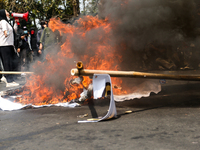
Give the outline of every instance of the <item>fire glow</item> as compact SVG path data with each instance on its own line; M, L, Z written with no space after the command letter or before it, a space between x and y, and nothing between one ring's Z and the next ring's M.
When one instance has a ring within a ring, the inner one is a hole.
M38 62L34 65L35 71L34 69L35 74L31 76L27 81L22 93L19 94L23 96L16 101L25 104L43 105L46 104L55 104L59 102L68 102L74 99L79 98L83 88L87 89L88 85L92 83L92 80L88 77L83 77L83 80L81 84L71 85L70 82L74 77L70 76L70 71L75 65L74 61L82 61L87 69L108 70L118 70L120 69L118 65L122 60L122 58L115 50L115 45L110 44L110 40L112 33L111 23L109 23L107 19L102 20L92 16L86 16L78 20L77 21L77 25L71 25L62 23L60 20L55 19L51 19L49 23L49 27L54 31L59 31L60 35L63 36L64 40L57 51L56 56L54 51L54 55L48 54L45 62ZM112 82L115 87L120 87L123 81L118 78L112 78ZM114 88L114 94L126 94L127 92L121 88ZM74 42L81 42L84 50L83 52L80 48L76 48ZM84 45L85 41L90 39L88 38L92 38L90 43ZM95 32L95 39L93 39ZM93 33L93 36L89 35Z

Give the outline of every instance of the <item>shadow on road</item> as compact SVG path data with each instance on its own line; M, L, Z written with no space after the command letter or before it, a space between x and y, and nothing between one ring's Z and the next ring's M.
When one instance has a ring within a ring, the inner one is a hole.
M161 92L157 94L153 93L151 93L149 97L144 97L139 99L135 99L122 102L116 102L116 105L119 111L118 110L118 115L120 116L127 115L132 113L136 113L144 111L166 107L167 108L189 108L193 107L195 108L200 107L200 83L183 83L185 84L171 85L166 85L162 86L162 88ZM123 110L125 108L130 111L128 113ZM120 111L120 107L122 110L124 111Z

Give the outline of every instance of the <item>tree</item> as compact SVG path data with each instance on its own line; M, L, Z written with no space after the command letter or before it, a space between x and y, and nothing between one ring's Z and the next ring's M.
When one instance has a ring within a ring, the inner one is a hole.
M80 14L79 1L80 0L72 0L73 9L73 13L74 17L76 17Z
M79 0L15 0L17 1L9 0L0 0L0 8L8 10L10 12L24 13L28 11L29 13L29 21L27 24L34 26L36 26L36 19L41 20L49 19L53 17L58 17L62 20L66 21L72 18L72 17L76 17L80 14L79 5ZM21 20L22 24L23 23L25 22Z
M4 0L0 0L0 9L5 9L6 3L6 1Z
M85 15L96 15L98 12L98 5L100 1L101 0L83 0L83 9L82 13Z

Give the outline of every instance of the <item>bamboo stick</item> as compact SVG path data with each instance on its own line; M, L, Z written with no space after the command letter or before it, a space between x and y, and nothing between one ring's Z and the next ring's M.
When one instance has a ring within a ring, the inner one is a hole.
M77 69L81 70L79 69L83 69L83 64L80 60L79 63L78 61L76 65Z
M16 74L14 75L23 74L21 73L26 74L33 74L33 72L27 72L13 71L0 71L0 74Z
M119 71L101 70L97 70L81 69L77 69L75 68L71 70L71 75L76 76L93 76L95 74L108 74L112 77L123 77L140 78L157 79L163 79L180 80L185 80L196 81L200 81L200 74L199 76L187 75L176 75L166 74L148 73L144 72L126 71Z

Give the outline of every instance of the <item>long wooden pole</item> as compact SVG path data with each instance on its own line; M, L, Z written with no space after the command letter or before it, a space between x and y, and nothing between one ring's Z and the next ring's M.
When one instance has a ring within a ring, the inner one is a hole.
M23 74L33 74L33 72L27 72L13 71L0 71L0 74L16 74L14 75Z
M93 76L95 74L108 74L112 77L123 77L140 78L157 79L163 79L180 80L185 80L196 81L200 81L200 74L199 76L187 75L176 75L166 74L148 73L144 72L126 71L119 71L101 70L97 70L81 69L77 69L75 68L71 70L71 75L76 76Z

